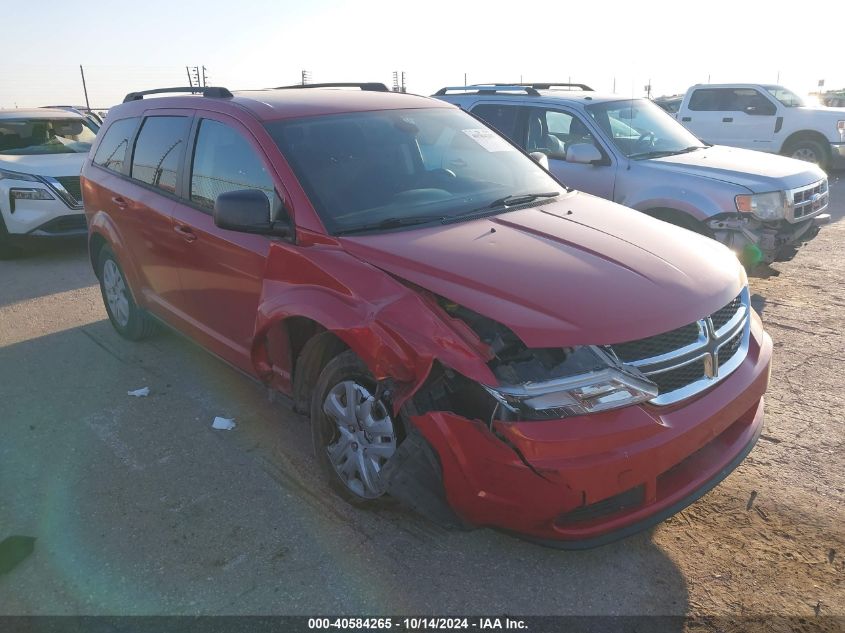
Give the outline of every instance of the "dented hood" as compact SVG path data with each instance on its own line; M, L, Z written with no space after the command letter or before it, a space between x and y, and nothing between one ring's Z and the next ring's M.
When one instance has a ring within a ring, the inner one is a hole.
M350 254L512 328L528 347L550 347L583 344L608 344L642 338L679 327L713 312L735 297L747 279L734 254L719 243L613 203L586 194L574 192L554 202L537 207L507 212L483 219L420 229L342 238L342 244Z

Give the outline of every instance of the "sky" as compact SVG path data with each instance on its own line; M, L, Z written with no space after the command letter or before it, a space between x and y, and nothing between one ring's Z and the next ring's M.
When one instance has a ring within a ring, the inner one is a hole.
M641 96L650 81L653 96L683 92L694 83L740 82L784 84L802 95L817 89L818 80L825 79L825 89L845 88L844 37L835 37L841 17L830 0L805 0L799 4L774 6L722 0L688 3L648 0L568 2L564 0L475 1L447 0L404 1L278 0L148 0L80 5L66 0L33 0L26 2L4 2L3 56L0 60L0 108L85 103L79 65L83 65L91 107L105 108L120 102L128 91L187 84L186 66L206 65L209 84L235 89L262 88L299 83L303 69L308 71L312 82L347 81L379 81L392 85L392 71L405 71L407 91L425 95L448 85L499 81L569 81L585 83L599 91Z

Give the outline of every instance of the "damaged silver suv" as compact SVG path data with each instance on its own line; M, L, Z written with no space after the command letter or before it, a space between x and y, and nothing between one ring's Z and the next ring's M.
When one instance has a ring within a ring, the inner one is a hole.
M647 214L716 239L735 251L746 266L792 259L800 245L814 237L830 217L825 212L829 198L827 177L819 167L810 163L761 152L703 143L654 103L645 99L632 99L610 94L599 94L582 84L547 84L513 85L495 84L440 89L435 97L457 105L484 120L527 151L545 155L549 170L565 185L623 204Z

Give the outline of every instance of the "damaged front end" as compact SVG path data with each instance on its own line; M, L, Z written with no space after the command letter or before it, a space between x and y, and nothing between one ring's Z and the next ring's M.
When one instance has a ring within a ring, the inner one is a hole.
M743 360L733 371L734 380L714 380L706 395L683 406L652 407L659 390L652 379L618 357L613 347L631 351L624 345L529 349L508 327L442 298L430 297L459 335L476 337L489 350L485 362L498 383L484 385L436 361L425 380L402 406L408 436L380 474L388 493L444 527L492 526L561 548L591 547L615 540L661 521L709 490L730 472L752 448L762 428L762 397L768 382L771 342L753 318L747 352L736 352ZM716 332L727 332L748 315L746 292L710 317ZM676 343L685 332L677 330L636 343L645 350Z
M829 201L828 181L824 179L808 186L789 190L758 194L738 195L735 199L737 213L724 214L709 220L707 224L715 239L735 251L746 266L791 260L801 245L814 238L822 226L830 222L830 215L822 212L827 209Z

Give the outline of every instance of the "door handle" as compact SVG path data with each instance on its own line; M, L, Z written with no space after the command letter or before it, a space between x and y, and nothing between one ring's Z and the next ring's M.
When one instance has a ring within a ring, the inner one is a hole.
M686 122L688 122L692 120L691 117L687 116L685 116L681 118L681 121Z
M197 240L196 234L192 231L191 227L184 225L174 225L174 231L178 234L187 242L193 242Z
M110 199L118 208L122 210L127 208L129 205L128 201L120 196L115 196Z
M733 122L733 117L724 117L722 120L722 122L728 123Z

